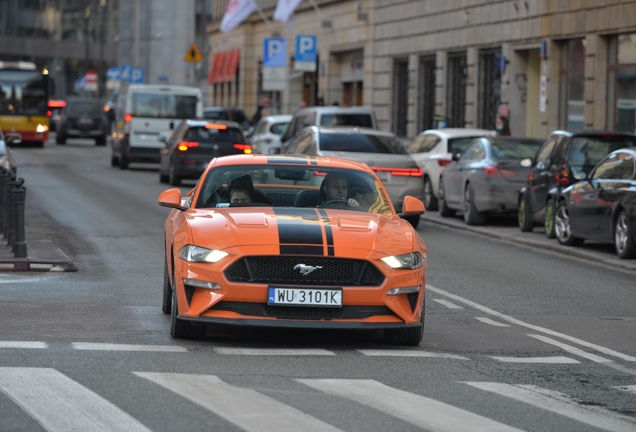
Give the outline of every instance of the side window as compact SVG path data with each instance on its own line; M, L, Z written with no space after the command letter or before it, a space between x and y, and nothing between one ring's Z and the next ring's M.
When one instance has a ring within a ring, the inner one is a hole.
M561 163L566 161L567 150L569 141L569 138L565 136L558 137L554 152L555 157L554 160L555 163Z
M169 136L169 140L172 142L179 142L181 141L185 131L189 129L187 123L182 123L174 132L170 138Z
M299 134L292 138L291 141L288 146L287 149L286 153L291 154L299 154L299 147L304 139L306 139L310 132L306 131Z
M302 121L302 126L304 129L304 127L313 125L314 114L309 114L305 116Z
M423 147L420 152L428 152L432 151L435 146L441 141L441 139L435 135L428 135L425 142Z
M592 176L592 179L605 179L628 180L632 179L634 175L634 159L630 154L620 153L606 159L597 167Z
M408 152L412 154L414 153L418 153L422 152L422 149L424 145L426 139L426 135L422 135L418 137L417 137L408 145L407 150Z
M544 166L549 164L553 150L559 137L555 136L548 139L540 149L537 154L537 164L541 163Z
M473 143L469 148L467 148L464 152L458 161L464 162L462 161L467 161L478 160L483 159L486 155L485 147L481 141Z
M299 154L307 154L308 150L312 147L313 139L313 134L307 130L299 139L296 146L294 153Z

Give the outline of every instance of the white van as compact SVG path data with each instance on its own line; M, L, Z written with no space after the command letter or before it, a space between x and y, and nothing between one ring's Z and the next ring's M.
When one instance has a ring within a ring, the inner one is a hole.
M130 162L147 162L158 163L160 159L160 152L166 145L160 140L160 136L170 136L175 128L185 119L201 119L203 115L202 91L198 88L179 86L134 84L129 86L119 95L116 111L116 122L111 142L112 146L111 165L127 169Z

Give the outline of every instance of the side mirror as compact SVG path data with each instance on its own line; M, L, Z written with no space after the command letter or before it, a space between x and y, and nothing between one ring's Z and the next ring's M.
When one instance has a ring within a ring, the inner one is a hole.
M164 207L173 208L183 211L187 210L187 207L181 206L181 194L180 189L174 188L165 191L161 193L158 199L159 205Z
M455 152L456 153L452 153L452 161L458 161L461 155L461 153Z
M19 144L22 142L21 139L21 135L17 133L8 133L6 134L5 135L5 140L8 145Z
M529 168L532 167L532 159L528 158L527 158L520 160L520 166L525 168Z
M425 207L422 201L412 196L406 195L403 201L402 208L402 212L398 215L402 216L413 215L422 215L425 211Z
M576 180L580 181L585 180L588 178L586 172L584 171L576 171L573 176Z

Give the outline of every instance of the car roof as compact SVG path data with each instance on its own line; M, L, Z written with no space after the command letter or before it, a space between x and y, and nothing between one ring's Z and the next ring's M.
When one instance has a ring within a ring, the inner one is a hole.
M485 136L494 135L496 132L492 130L471 128L446 128L444 129L429 129L424 131L418 135L427 134L435 134L441 137L448 138L464 137L475 136Z
M269 116L265 116L260 120L267 122L274 123L285 122L289 122L293 119L293 115L271 115Z
M239 107L225 107L215 106L212 106L208 107L204 107L203 110L204 112L209 111L207 112L229 111L234 110L239 111L243 111L243 109Z
M174 91L179 92L190 93L194 94L201 91L198 87L180 86L172 85L150 84L130 84L127 88L128 91L158 91L162 92L167 91Z
M542 138L529 137L521 136L490 136L488 137L482 137L493 142L506 142L506 141L526 143L537 143L541 144L546 140Z
M327 167L357 170L371 172L371 170L363 163L340 158L317 156L291 155L241 154L218 157L214 159L214 167L224 166L254 164L281 164L287 166L296 166L314 169L318 167Z
M70 97L66 99L66 104L70 103L79 102L85 102L92 103L101 104L101 101L98 99L86 97Z
M636 137L636 135L625 132L606 130L584 129L572 129L570 130L557 130L553 131L550 135L560 134L561 135L565 135L570 137L583 136L593 136L612 137L616 136L634 138Z
M184 121L191 127L204 127L208 124L223 124L229 127L232 127L240 129L240 125L237 122L225 120L211 120L213 119L205 120L193 119L189 119Z
M307 127L317 131L322 134L336 134L334 133L342 134L353 134L368 135L381 136L392 137L398 139L398 138L394 133L385 130L362 127L352 126L309 126Z
M336 106L332 105L330 106L313 106L304 108L300 108L295 111L293 115L306 113L311 112L315 112L320 114L327 113L368 113L373 114L374 112L373 108L364 106L356 106L348 107Z

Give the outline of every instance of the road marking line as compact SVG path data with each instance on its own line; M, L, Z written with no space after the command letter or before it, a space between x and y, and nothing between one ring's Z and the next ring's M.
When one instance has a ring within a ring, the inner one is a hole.
M31 349L44 349L48 348L48 344L44 342L19 341L18 341L0 341L0 348L8 348Z
M150 352L189 352L186 348L178 346L152 345L115 344L107 343L74 342L72 344L73 349L80 350L114 351L127 351Z
M515 385L487 382L465 382L467 385L487 391L565 416L586 424L605 430L616 432L634 432L636 424L636 420L599 407L587 406L582 406L567 395L557 392L531 385Z
M52 264L33 263L30 263L30 268L33 269L50 269L54 267L54 265Z
M498 322L486 317L475 317L475 319L481 322L491 325L501 327L510 327L510 325L501 323Z
M450 309L463 309L463 307L457 305L451 302L441 299L434 299L432 300L443 305L449 308Z
M218 347L213 350L219 354L230 355L241 355L264 356L331 356L336 354L332 352L324 349L314 349L292 348L288 349L284 348L242 348Z
M636 385L633 385L629 386L616 386L612 387L612 388L636 394Z
M435 353L426 351L408 350L373 349L359 349L357 351L367 356L381 356L404 357L411 357L434 358L443 358L465 360L469 360L468 358L457 355L442 353Z
M502 362L513 363L527 363L550 364L579 364L580 362L574 359L562 356L542 357L501 357L491 356L492 358Z
M473 432L518 431L520 430L476 414L430 398L392 388L374 380L338 379L295 379L299 382L326 393L346 398L393 416L423 429L435 431L456 431L469 430Z
M294 432L298 431L309 432L335 432L340 430L328 424L297 409L250 389L235 386L225 383L216 376L189 374L132 372L137 375L153 382L208 410L231 423L247 431L270 432Z
M150 432L147 428L131 416L105 399L54 369L46 368L20 368L0 367L0 390L28 413L49 432L121 431L140 432Z
M636 362L636 357L624 354L602 346L598 345L558 332L542 327L530 324L496 311L492 309L450 293L444 290L428 285L426 285L426 289L436 293L450 298L481 311L482 312L499 318L510 323L521 326L543 333L558 337L598 351L604 354L619 358L627 361Z
M526 335L535 338L546 343L554 345L561 348L566 351L571 353L571 354L579 356L598 363L613 363L613 361L587 352L575 347L568 345L547 337L539 335L528 334Z

